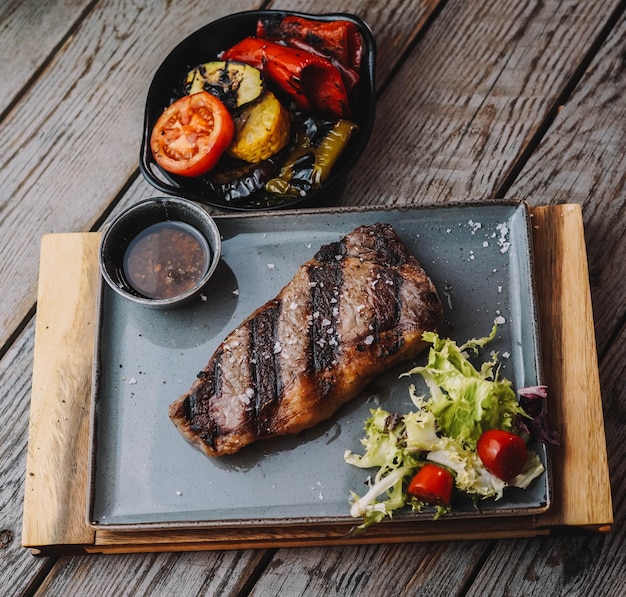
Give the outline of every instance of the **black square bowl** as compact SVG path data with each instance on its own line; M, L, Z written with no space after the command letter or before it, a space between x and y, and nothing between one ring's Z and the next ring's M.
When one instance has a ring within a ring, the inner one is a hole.
M316 206L329 197L339 194L344 187L349 172L361 154L370 136L375 116L375 89L374 74L376 49L373 35L368 25L354 15L345 13L315 15L297 12L274 10L258 10L232 14L210 23L193 33L179 44L166 58L156 72L149 89L145 109L143 133L140 155L140 170L149 183L164 193L207 204L216 208L246 211ZM205 183L202 177L192 178L173 175L160 168L154 159L149 144L152 130L157 120L167 106L183 95L182 82L187 73L198 64L218 59L218 55L246 37L255 34L258 18L293 15L322 22L345 20L356 24L363 40L363 52L357 98L352 107L351 121L359 126L352 135L327 180L319 187L298 198L259 196L258 192L251 200L231 201Z

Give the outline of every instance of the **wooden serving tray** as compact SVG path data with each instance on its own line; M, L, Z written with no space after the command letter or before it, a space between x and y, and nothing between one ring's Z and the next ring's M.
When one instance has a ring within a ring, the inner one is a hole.
M549 417L561 436L561 446L551 450L553 482L552 493L553 504L549 511L540 515L470 519L444 519L436 521L390 521L373 527L361 536L347 534L353 525L321 524L271 526L243 526L206 529L122 531L93 529L87 522L89 438L93 358L97 313L99 233L56 234L44 236L42 242L23 523L22 544L38 555L227 549L268 547L523 537L556 534L567 529L609 532L613 516L582 216L579 205L563 205L533 208L533 249L545 379L550 390Z

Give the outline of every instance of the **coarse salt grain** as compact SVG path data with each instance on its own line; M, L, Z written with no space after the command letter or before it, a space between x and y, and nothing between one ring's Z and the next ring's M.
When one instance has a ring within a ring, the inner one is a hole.
M508 252L511 243L507 239L507 237L509 230L507 225L503 223L496 225L496 229L499 233L498 245L500 246L500 252L504 253Z
M482 224L479 222L475 222L472 220L468 220L468 225L470 226L471 232L474 236L482 227Z

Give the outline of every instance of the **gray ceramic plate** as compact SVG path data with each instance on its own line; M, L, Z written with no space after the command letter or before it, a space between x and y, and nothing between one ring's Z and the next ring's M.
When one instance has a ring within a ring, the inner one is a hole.
M504 354L502 372L517 388L540 383L540 357L531 263L529 214L524 203L494 203L459 206L382 210L339 210L223 216L216 219L223 237L223 258L206 299L177 311L159 312L129 303L101 284L100 322L96 352L90 488L89 521L94 525L108 527L278 524L348 521L350 489L363 494L367 472L343 463L345 449L359 451L364 422L373 406L404 412L412 407L408 392L409 383L420 384L420 378L398 378L411 364L391 370L328 421L297 436L259 442L230 457L209 459L187 443L168 419L168 404L187 390L218 344L238 323L282 288L301 263L311 258L321 245L337 240L360 224L389 221L435 282L445 306L445 322L441 333L460 342L488 334L496 316L505 318L497 337L487 348ZM524 490L507 489L503 500L481 502L481 514L468 502L454 504L453 517L536 514L548 508L550 497L548 473ZM548 469L545 447L535 446ZM431 511L412 517L432 519Z

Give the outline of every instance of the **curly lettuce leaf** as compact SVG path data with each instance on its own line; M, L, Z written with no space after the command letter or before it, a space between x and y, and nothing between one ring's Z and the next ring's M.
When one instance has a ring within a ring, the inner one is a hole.
M514 421L517 415L525 416L525 412L519 404L509 380L498 378L498 353L492 353L491 360L482 364L480 370L476 369L469 360L468 350L477 351L495 337L497 326L495 323L489 336L471 340L459 347L453 340L440 338L435 332L427 332L423 334L423 339L431 344L426 365L416 367L404 374L408 376L416 374L422 375L430 392L430 397L424 407L434 415L442 433L468 445L471 449L475 449L476 443L485 430L497 428L513 431Z
M491 358L476 369L469 359L469 352L476 353L495 337L497 327L495 323L489 336L471 340L460 346L450 339L442 339L435 333L427 332L422 337L431 344L427 365L412 369L403 375L421 374L430 392L428 399L416 394L415 385L410 386L409 393L416 410L404 414L390 413L379 407L370 411L371 415L364 424L365 437L361 439L364 454L357 454L347 450L344 456L346 462L360 468L377 469L375 476L368 478L368 490L362 497L351 491L351 516L364 518L357 530L362 530L389 517L398 509L408 506L419 511L425 504L407 494L406 488L410 479L427 460L445 467L455 475L455 488L476 499L501 498L507 485L525 488L545 470L537 454L530 452L525 468L516 478L506 484L487 470L476 453L476 443L484 431L495 428L514 431L520 420L532 419L519 404L508 380L499 378L498 354L492 351ZM449 511L448 506L436 508L435 520Z

